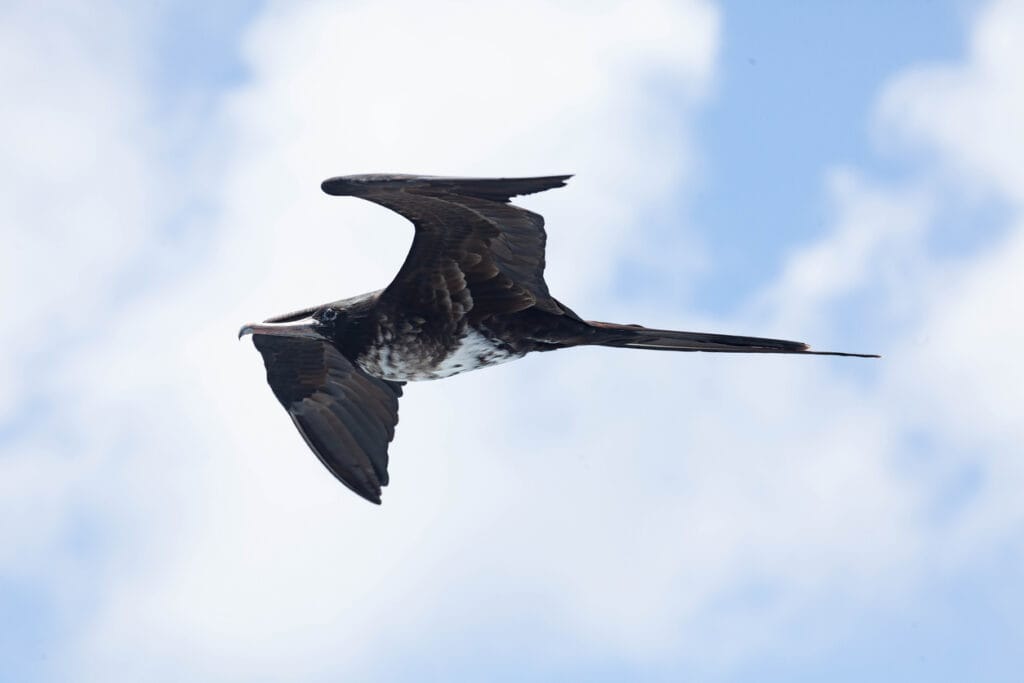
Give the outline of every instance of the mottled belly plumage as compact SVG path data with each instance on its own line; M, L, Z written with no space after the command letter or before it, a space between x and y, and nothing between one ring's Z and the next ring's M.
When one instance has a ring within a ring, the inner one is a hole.
M384 328L365 351L358 356L357 362L367 373L380 378L393 381L417 381L443 378L522 357L525 352L516 352L504 343L492 339L479 331L467 326L448 344L433 340L430 335L411 331L397 334Z

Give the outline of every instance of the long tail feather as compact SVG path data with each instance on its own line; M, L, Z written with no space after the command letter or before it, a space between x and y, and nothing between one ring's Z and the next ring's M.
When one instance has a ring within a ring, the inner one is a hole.
M587 323L597 332L591 343L604 346L653 350L713 352L722 353L765 353L822 355L873 358L881 357L875 354L867 354L810 350L807 344L795 341L695 332L652 329L639 326L589 321Z

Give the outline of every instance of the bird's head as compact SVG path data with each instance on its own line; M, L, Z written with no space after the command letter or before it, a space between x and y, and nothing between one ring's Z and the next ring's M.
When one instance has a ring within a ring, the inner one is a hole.
M321 322L310 316L294 320L258 323L250 323L242 326L238 333L239 339L247 335L260 335L279 336L297 338L316 339L320 340L326 338Z
M369 312L377 299L379 291L370 294L339 301L273 318L263 323L251 323L243 326L239 331L239 338L248 334L282 336L332 341L338 344L351 335L358 335Z
M291 314L262 323L250 323L243 326L238 333L239 338L251 334L323 340L331 340L343 335L342 328L347 317L346 310L333 305L326 305L316 309Z
M345 337L351 313L346 308L336 305L327 305L320 308L311 316L312 324L319 334L330 339L339 340Z

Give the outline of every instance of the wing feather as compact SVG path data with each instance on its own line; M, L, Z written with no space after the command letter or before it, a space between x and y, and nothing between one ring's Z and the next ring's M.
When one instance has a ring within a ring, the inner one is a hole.
M368 375L351 363L332 345L318 340L256 334L253 339L264 360L268 382L310 448L333 475L357 494L377 504L381 502L381 487L388 484L388 447L398 420L398 398L402 395L401 383L385 381Z
M382 296L459 319L463 313L478 321L496 313L513 313L533 307L554 314L578 317L551 296L544 278L546 236L543 216L508 203L511 197L563 186L570 176L552 176L529 178L458 178L394 175L365 175L331 178L322 184L328 194L357 196L397 212L413 222L416 233L404 264Z

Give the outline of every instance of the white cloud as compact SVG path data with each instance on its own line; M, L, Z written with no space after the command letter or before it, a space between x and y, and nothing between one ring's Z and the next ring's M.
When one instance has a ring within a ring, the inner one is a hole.
M859 291L868 297L873 328L889 330L876 398L879 417L887 422L890 478L913 474L922 498L913 530L926 544L921 557L938 572L956 570L999 549L1019 556L1024 550L1014 533L1024 516L1017 492L1024 486L1024 464L1019 453L1024 434L1019 407L1024 404L1024 367L1014 351L1024 342L1024 310L1018 296L1024 264L1024 174L1021 167L1020 122L1024 108L1024 84L1018 77L1024 58L1024 13L1019 3L997 1L979 12L971 32L967 61L910 68L893 78L881 95L877 112L878 140L890 150L916 148L932 163L923 164L909 181L881 186L854 180L845 172L836 192L838 213L835 229L821 241L795 253L770 298L780 312L779 319L843 322L830 312L842 309L843 298ZM971 227L980 246L951 254L935 247L934 234L942 228L943 212L978 202L979 190L1008 209L1004 218L982 218ZM975 476L977 490L970 491L941 525L930 519L945 493ZM927 435L925 463L908 472L900 468L910 439Z
M19 523L0 527L0 565L5 573L24 575L45 566L55 538L67 533L68 512L83 502L82 478L96 466L92 429L84 432L54 416L75 416L80 388L71 389L65 375L89 360L77 353L80 341L99 332L94 322L111 312L125 273L131 268L159 213L155 192L161 171L150 155L153 138L143 123L145 102L137 55L146 36L146 23L99 2L87 11L56 12L45 3L8 3L0 12L0 81L6 94L0 113L3 167L0 189L0 306L4 314L0 368L0 424L9 430L0 464L4 493L0 497L0 516Z
M332 676L364 680L397 653L464 643L502 619L542 631L555 647L515 634L533 656L559 659L557 642L572 643L574 652L725 668L759 652L824 647L842 626L843 604L881 610L934 568L953 570L1001 541L1020 519L1019 423L1020 364L973 346L976 330L1014 348L1022 334L1012 287L1023 258L1018 220L1001 241L971 258L944 262L927 250L928 234L951 186L930 174L888 187L850 169L832 173L836 221L820 242L799 248L769 293L754 297L744 320L700 321L706 327L834 337L851 296L878 296L887 359L873 366L843 360L674 356L587 349L548 355L407 390L383 508L363 504L322 471L266 388L258 355L232 335L247 320L384 285L404 255L412 231L399 219L373 206L319 195L321 177L364 170L496 174L578 172L570 187L527 200L548 217L552 291L582 312L620 253L644 238L640 216L686 179L693 162L683 126L713 80L718 14L704 3L650 2L552 7L526 2L482 10L462 4L270 5L245 40L252 82L228 98L207 158L214 159L209 199L219 208L209 243L184 277L124 303L108 332L61 365L64 428L82 453L44 507L32 502L60 469L54 455L14 459L18 483L0 494L16 512L46 509L32 525L35 561L0 554L9 569L40 571L68 516L84 510L103 518L110 548L89 589L101 598L97 614L82 627L69 667L92 678L241 680ZM1005 65L1021 63L1013 5L995 5L980 16L968 63L909 70L895 78L880 102L882 134L913 138L957 172L1018 202L1021 186L1014 160L988 138L1014 140L1014 117L983 118L1008 98ZM97 272L115 272L154 239L135 207L102 204L83 223L145 226L113 251L97 248ZM942 487L966 459L986 472L984 489L942 526L926 518ZM963 444L965 451L935 453L912 478L900 467L913 430ZM152 198L151 161L104 137L118 151L111 174ZM681 85L676 111L644 89L645 79L662 72ZM838 605L836 618L797 644L792 635L823 604ZM113 116L135 117L139 95L129 80ZM74 583L73 566L45 569L51 583ZM668 309L659 324L699 325ZM91 165L79 159L72 178L89 182ZM944 113L941 125L916 114L932 108ZM86 69L95 55L72 55ZM43 258L26 259L20 278Z
M1014 351L1024 343L1024 309L1018 295L1024 263L1024 178L1020 122L1024 117L1024 82L1018 77L1024 64L1024 8L1017 2L996 2L979 13L971 32L967 61L908 69L890 82L881 97L878 111L879 139L904 148L914 144L940 163L925 165L911 187L859 188L843 195L840 226L832 235L794 258L783 280L783 297L789 310L800 309L821 320L836 298L814 294L831 287L796 286L801 273L818 270L824 283L858 273L850 282L868 290L883 281L875 305L886 312L881 319L899 333L892 335L882 394L894 429L927 431L939 446L935 458L942 461L946 449L959 452L952 467L980 469L980 490L947 534L958 533L954 554L964 555L1002 540L1024 517L1024 509L1014 493L1024 486L1024 464L1018 454L1024 431L1018 406L1024 405L1024 367ZM928 233L938 231L942 213L958 202L975 202L980 188L1008 208L1006 217L971 226L976 233L989 232L979 248L950 256L934 249ZM853 238L863 246L849 248Z
M1021 153L1020 121L1024 119L1024 85L1020 77L1024 64L1024 52L1020 48L1020 37L1024 29L1024 6L1014 0L999 0L980 12L971 33L968 62L909 70L893 81L883 95L880 108L880 117L887 133L906 143L923 147L940 158L944 169L956 173L956 180L970 187L991 190L1019 204L1024 201L1024 157Z

